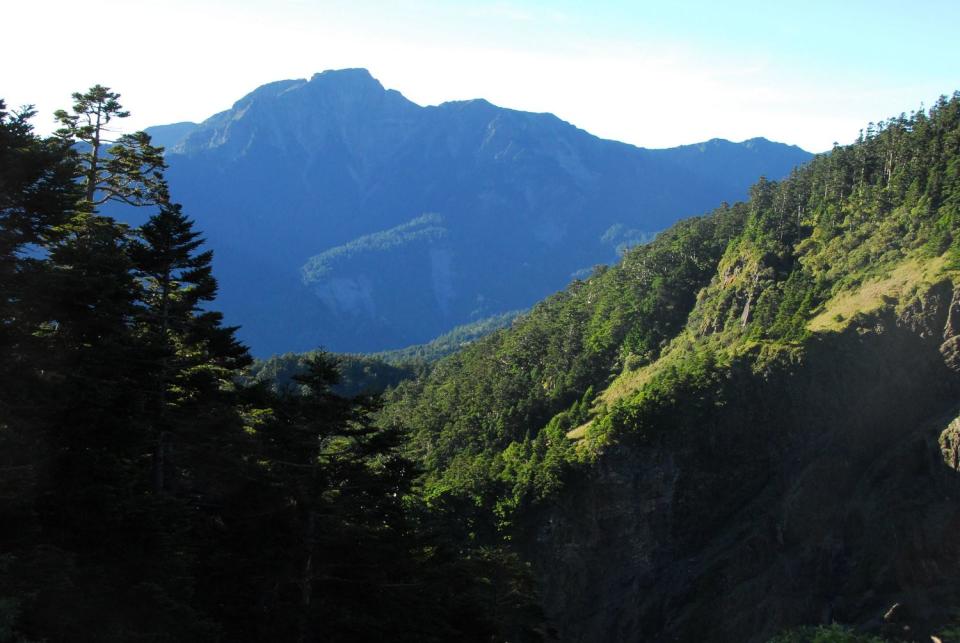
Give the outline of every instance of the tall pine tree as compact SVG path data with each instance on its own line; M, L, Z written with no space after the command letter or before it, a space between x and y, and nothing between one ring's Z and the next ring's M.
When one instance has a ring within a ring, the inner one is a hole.
M161 149L152 145L149 135L141 131L112 138L114 131L109 125L113 120L127 118L129 114L119 102L120 95L99 84L82 93L78 92L71 95L74 102L71 111L59 110L54 115L60 127L55 134L73 147L80 169L80 177L88 207L94 207L112 201L138 206L160 202L168 198L163 172L166 167Z
M212 251L200 249L204 242L178 204L164 202L138 231L138 239L132 244L131 253L141 287L142 308L138 320L140 331L157 363L152 404L155 441L152 478L155 491L160 492L172 489L180 478L172 454L177 442L191 445L190 450L179 457L182 466L191 460L203 461L203 450L215 451L218 438L216 429L203 426L202 418L211 417L214 407L223 412L232 402L229 394L236 371L251 362L248 352L234 337L235 328L223 326L221 314L202 308L216 297L217 284L212 274Z

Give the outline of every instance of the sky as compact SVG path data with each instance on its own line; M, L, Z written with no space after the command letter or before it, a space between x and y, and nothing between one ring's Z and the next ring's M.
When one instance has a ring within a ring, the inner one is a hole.
M125 131L180 121L200 121L226 108L261 84L281 79L306 78L322 70L364 66L385 86L422 105L482 97L502 107L552 113L596 135L647 147L666 147L717 138L737 141L760 136L819 152L854 140L866 124L932 104L938 96L960 89L960 2L935 0L904 2L846 0L789 2L727 1L504 0L491 2L448 0L340 1L316 0L34 0L9 4L0 15L0 95L11 108L33 103L39 112L33 124L41 134L53 130L52 111L70 106L70 94L98 83L118 91L132 116L121 123Z

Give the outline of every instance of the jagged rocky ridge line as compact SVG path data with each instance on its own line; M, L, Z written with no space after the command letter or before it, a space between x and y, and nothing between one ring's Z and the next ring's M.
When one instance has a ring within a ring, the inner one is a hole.
M215 252L221 290L218 305L258 355L325 348L343 352L370 352L425 342L456 326L510 310L525 308L599 263L615 261L619 249L646 240L678 219L724 201L742 198L757 174L780 177L811 156L798 148L758 139L737 143L718 140L666 150L647 150L595 137L554 116L503 109L480 99L423 107L384 87L364 70L341 70L265 85L199 125L179 124L150 130L170 145L168 176L174 196L198 222ZM137 213L120 214L134 221Z

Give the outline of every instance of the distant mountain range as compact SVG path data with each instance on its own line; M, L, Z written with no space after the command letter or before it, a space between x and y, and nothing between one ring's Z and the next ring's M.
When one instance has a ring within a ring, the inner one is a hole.
M424 342L460 324L528 306L599 264L612 262L624 247L645 241L680 218L699 213L724 200L740 200L760 174L779 179L812 156L801 149L759 138L737 143L719 140L656 151L598 138L552 115L504 109L479 99L423 107L384 87L364 69L347 69L264 85L201 124L181 123L148 128L156 143L166 146L172 193L207 236L222 290L217 304L230 323L242 325L240 335L258 355L323 347L339 351L374 351Z

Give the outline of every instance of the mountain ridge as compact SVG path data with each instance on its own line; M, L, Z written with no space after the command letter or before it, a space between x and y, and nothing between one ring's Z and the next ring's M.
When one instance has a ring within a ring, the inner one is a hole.
M191 130L167 152L172 195L199 221L216 253L221 285L219 304L230 323L241 325L240 335L259 355L323 347L342 352L373 351L425 342L457 325L509 310L525 308L595 264L612 262L624 245L655 234L680 217L698 213L716 202L741 198L758 172L780 177L811 155L778 143L760 152L736 143L710 145L703 149L650 150L597 137L551 114L510 110L479 99L422 107L384 86L365 70L335 70L263 85ZM343 265L330 284L303 285L299 274L311 259L363 237L388 231L430 212L443 217L448 234L442 243L391 246ZM334 288L372 302L360 308L338 306L341 299L320 296Z
M598 140L613 142L641 150L657 151L664 150L679 150L687 148L703 148L707 146L721 144L743 145L749 148L753 144L769 143L783 146L809 154L798 145L775 141L762 136L757 136L737 141L720 137L716 137L703 141L666 147L652 148L614 139L598 136L548 111L537 112L511 108L496 104L483 97L463 99L453 99L433 104L422 105L405 97L399 91L386 88L366 68L345 68L313 73L310 78L294 78L275 81L261 85L233 103L231 107L215 114L198 123L182 122L155 125L147 128L148 134L157 129L185 125L201 126L244 106L248 100L270 94L275 98L284 92L296 89L319 80L330 80L336 78L348 78L355 82L363 81L370 87L375 87L386 93L391 93L403 97L405 101L422 109L442 108L452 106L474 104L515 113L549 117L585 133ZM176 153L175 146L183 141L179 140L166 147L168 152ZM279 87L283 90L278 92L274 91Z

